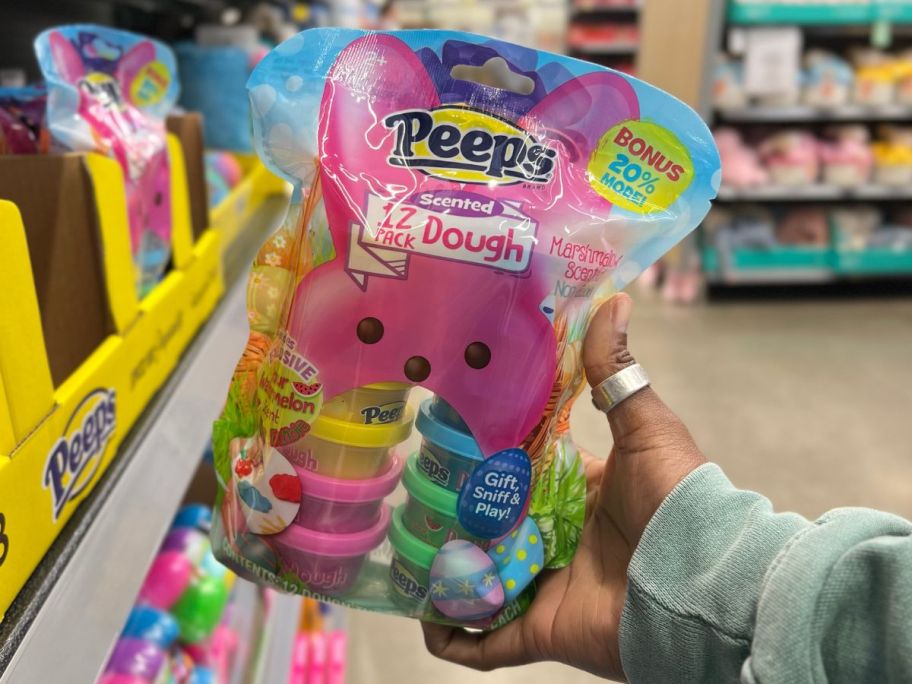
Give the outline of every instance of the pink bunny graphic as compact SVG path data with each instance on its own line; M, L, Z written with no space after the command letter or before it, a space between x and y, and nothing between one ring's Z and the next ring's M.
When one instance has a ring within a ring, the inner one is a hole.
M418 383L442 396L463 417L486 455L519 445L539 421L554 380L556 357L554 288L566 262L548 253L551 238L572 236L571 227L604 222L612 205L592 190L583 165L571 161L589 158L601 135L615 123L638 116L635 94L622 77L609 73L591 73L573 79L547 95L514 124L545 151L554 168L540 162L536 179L488 187L442 178L389 162L397 142L396 113L433 110L441 105L436 88L415 52L394 36L374 34L356 40L341 53L327 79L320 110L318 148L325 209L337 257L307 274L296 289L287 327L295 351L318 367L326 398L368 383L391 381ZM421 231L442 232L453 214L442 210L426 224L406 227L418 197L470 197L480 187L503 211L490 219L487 236L451 233L451 242L463 240L459 259L405 246L421 241ZM380 245L374 233L386 221L413 237ZM493 89L478 85L478 102ZM501 151L510 161L520 155L516 149Z
M154 282L165 268L169 254L171 221L169 164L164 139L165 132L162 122L147 115L133 98L143 91L144 82L137 79L156 77L153 71L142 72L143 68L156 58L156 47L148 40L140 41L125 53L97 37L91 42L82 41L78 47L59 31L48 33L48 42L54 65L62 78L78 90L78 114L84 121L91 135L91 143L87 143L86 151L96 151L115 158L123 169L127 192L128 216L132 249L143 280Z

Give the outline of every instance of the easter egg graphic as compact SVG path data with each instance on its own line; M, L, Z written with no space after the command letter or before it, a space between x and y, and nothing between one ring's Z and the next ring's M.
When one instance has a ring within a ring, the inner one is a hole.
M300 481L291 463L277 450L270 446L266 446L255 437L245 443L235 456L233 466L235 490L246 522L247 529L258 534L275 534L282 531L294 520L300 506L301 496Z
M466 540L454 540L442 546L431 565L429 593L433 604L444 616L464 621L479 620L493 615L504 604L504 590L492 559L478 547Z
M488 555L496 565L501 580L503 584L506 601L512 601L528 586L544 566L544 546L539 528L531 517L526 517L518 528L488 551Z
M526 511L531 481L531 463L528 455L523 449L513 448L495 453L476 467L463 486L458 499L458 519L463 528L473 536L483 539L496 539L508 533L519 523Z

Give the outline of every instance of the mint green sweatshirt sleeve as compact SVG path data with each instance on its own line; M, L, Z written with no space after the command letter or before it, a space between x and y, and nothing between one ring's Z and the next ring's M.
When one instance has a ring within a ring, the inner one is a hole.
M912 682L912 523L893 515L863 508L835 509L813 523L796 514L773 512L770 501L756 493L736 489L716 465L706 464L689 475L668 496L646 528L628 569L628 591L620 628L621 657L625 673L631 683L742 682L750 684Z

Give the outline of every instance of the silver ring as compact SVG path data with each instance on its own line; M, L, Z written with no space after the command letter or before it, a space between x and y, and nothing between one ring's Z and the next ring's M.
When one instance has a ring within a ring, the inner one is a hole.
M644 369L639 364L635 363L610 376L592 389L592 400L595 407L601 411L607 413L631 396L650 385L650 381Z

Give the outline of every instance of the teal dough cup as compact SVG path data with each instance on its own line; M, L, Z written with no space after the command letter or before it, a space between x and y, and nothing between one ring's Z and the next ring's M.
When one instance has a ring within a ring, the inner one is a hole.
M458 493L476 466L483 461L483 455L476 442L469 433L454 427L436 413L436 399L428 399L421 403L415 425L423 438L419 453L418 468L428 479L439 486ZM446 410L455 412L446 404Z
M484 549L490 547L491 541L474 537L463 529L457 519L458 495L433 483L419 470L419 459L416 454L409 458L405 467L402 482L408 494L408 498L403 514L403 522L406 530L418 540L437 548L454 539L465 539Z

